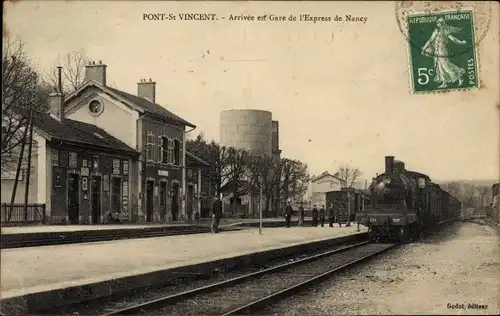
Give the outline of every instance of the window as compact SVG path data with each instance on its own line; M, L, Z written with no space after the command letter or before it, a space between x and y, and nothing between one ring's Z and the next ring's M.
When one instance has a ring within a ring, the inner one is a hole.
M147 139L146 156L146 160L151 161L149 160L154 160L154 145L155 139L154 141L154 136L152 133L148 133Z
M173 163L176 165L180 165L180 141L178 140L174 140L174 147L173 151L174 153L174 159Z
M78 156L76 152L70 152L69 154L68 167L71 168L77 168L78 162Z
M180 165L180 141L175 139L170 139L164 136L160 136L158 139L158 161L162 163L169 164Z
M159 161L166 164L170 162L169 161L168 157L169 157L168 153L169 143L169 139L166 137L162 136L158 138L159 142Z
M168 142L168 161L169 163L173 163L174 161L173 156L174 158L174 141L173 139L169 139Z
M111 196L111 203L113 212L117 213L121 213L122 192L122 186L121 179L117 177L113 177L112 179Z
M59 166L59 150L57 149L53 149L52 152L52 165L55 166Z
M103 109L103 104L96 100L94 100L89 103L89 110L91 114L96 116L100 115L103 111L104 107Z
M54 174L53 173L54 183L54 187L58 188L62 187L62 173L61 169L57 168L53 170Z

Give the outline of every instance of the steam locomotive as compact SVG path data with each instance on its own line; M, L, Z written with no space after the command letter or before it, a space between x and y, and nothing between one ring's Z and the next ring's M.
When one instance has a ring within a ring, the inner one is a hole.
M366 205L363 211L356 214L357 221L369 229L370 241L395 240L403 242L419 238L425 230L447 221L454 220L460 218L461 202L447 192L443 190L426 175L415 171L406 170L404 162L395 160L393 156L386 156L385 161L385 173L376 176L370 187L370 204Z

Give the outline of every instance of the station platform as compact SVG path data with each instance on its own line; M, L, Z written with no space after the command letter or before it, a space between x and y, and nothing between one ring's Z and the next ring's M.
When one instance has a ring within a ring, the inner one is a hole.
M1 235L18 234L42 233L57 232L91 231L113 230L122 229L144 229L162 227L181 227L204 226L211 226L211 219L207 218L204 218L197 221L187 222L159 223L131 224L113 224L91 225L42 225L1 227ZM235 225L241 225L247 223L258 223L259 219L221 219L220 226ZM280 222L284 223L284 218L270 218L268 219L263 219L263 222L268 223Z
M160 237L178 235L186 235L210 232L211 218L189 222L160 223L130 224L86 225L52 225L20 226L2 227L1 242L1 249L43 246L52 245L107 241L125 239ZM224 231L240 230L247 227L255 227L259 226L259 219L222 219L220 223L219 228ZM282 227L286 224L283 218L271 218L263 220L263 227ZM291 223L297 224L297 220Z
M86 285L164 270L219 260L253 253L346 236L359 234L356 225L349 227L318 227L264 228L260 236L258 228L253 228L216 234L209 233L141 239L134 239L38 247L5 249L1 250L1 299L5 299L37 293ZM360 232L365 232L366 228L360 226Z
M153 227L189 227L193 224L178 223L173 224L148 224L140 225L142 224L132 225L125 224L81 225L47 225L21 226L1 227L1 235L20 234L31 234L38 233L59 232L90 231L106 230L129 229L143 229Z

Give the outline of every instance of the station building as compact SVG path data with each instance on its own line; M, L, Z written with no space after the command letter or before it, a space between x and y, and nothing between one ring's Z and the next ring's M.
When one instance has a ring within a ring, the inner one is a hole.
M75 91L62 100L61 95L51 95L51 106L50 113L39 114L34 123L37 154L32 156L35 175L37 179L30 188L30 203L45 203L48 216L57 222L98 223L114 220L137 222L163 222L192 219L200 209L201 172L209 164L185 150L186 133L193 130L196 126L156 103L156 83L151 80L139 80L137 96L106 85L106 64L93 62L86 66L85 82ZM7 202L10 185L2 174L2 202ZM20 202L22 194L20 190L15 199Z

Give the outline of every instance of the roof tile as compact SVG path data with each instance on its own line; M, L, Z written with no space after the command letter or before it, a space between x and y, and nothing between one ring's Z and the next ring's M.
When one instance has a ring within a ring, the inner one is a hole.
M53 139L63 140L96 146L112 150L115 150L138 154L136 150L106 132L97 126L65 118L62 122L56 119L47 113L36 112L33 116L34 126L46 133Z
M144 98L137 96L131 94L117 89L106 86L110 90L133 103L143 108L145 111L158 116L192 127L196 127L196 126L180 117L168 110L164 107L158 104L151 102Z

